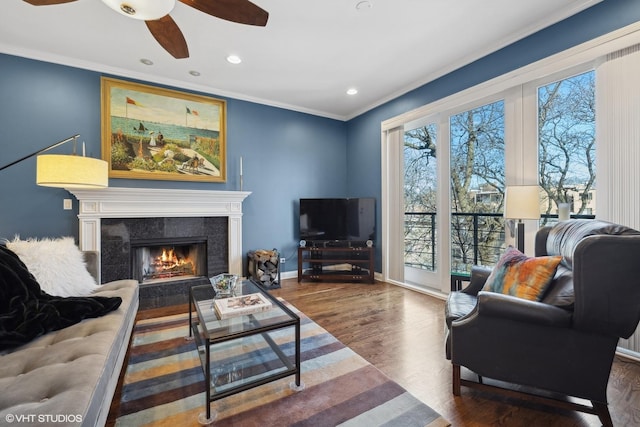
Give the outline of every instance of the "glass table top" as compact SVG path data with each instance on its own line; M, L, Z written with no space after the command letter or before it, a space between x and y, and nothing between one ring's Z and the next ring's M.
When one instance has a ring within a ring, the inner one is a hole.
M298 316L294 313L280 301L251 281L245 280L237 284L233 296L244 296L258 293L265 297L271 304L271 308L264 311L238 315L225 319L220 319L214 308L215 292L211 285L199 285L191 288L191 296L192 302L196 308L200 322L200 328L204 337L212 342L220 341L255 333L262 329L271 329L275 326L293 324L299 320Z

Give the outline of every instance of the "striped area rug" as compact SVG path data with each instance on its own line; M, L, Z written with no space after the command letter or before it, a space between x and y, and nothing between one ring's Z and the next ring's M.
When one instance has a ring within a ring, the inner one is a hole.
M218 413L213 426L314 426L389 426L398 427L421 426L438 427L450 425L447 421L303 314L292 308L301 317L301 371L305 389L296 393L289 388L294 376L275 381L213 402L210 407ZM188 314L138 321L134 329L129 360L122 387L122 394L116 421L116 426L199 426L198 417L205 409L204 376L194 342L185 340L188 330ZM280 342L286 354L293 353L293 342ZM247 352L260 350L242 347Z

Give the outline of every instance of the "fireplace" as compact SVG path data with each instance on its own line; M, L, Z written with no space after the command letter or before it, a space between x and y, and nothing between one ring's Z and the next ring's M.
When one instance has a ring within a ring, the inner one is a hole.
M188 286L195 283L208 283L207 277L226 272L242 276L242 202L251 192L178 189L162 189L110 187L99 190L68 189L79 201L79 245L81 250L100 251L98 274L102 282L133 277L132 269L133 257L131 244L139 240L159 239L165 241L172 239L198 239L206 236L206 273L197 272L195 279L174 278L169 281L142 283L140 287L140 308L156 305L158 300L168 295L187 301Z
M228 235L228 264L230 273L242 275L243 254L242 247L242 202L252 193L239 191L132 188L118 187L110 187L98 190L66 189L79 200L79 245L81 250L102 251L101 232L101 222L106 218L191 217L221 217L227 219Z
M104 218L101 222L101 278L103 283L120 279L133 278L139 281L140 307L147 308L186 303L190 286L200 284L209 283L208 277L229 271L228 256L229 249L227 217L165 217L155 218Z
M104 218L101 224L101 281L104 283L120 279L135 278L143 285L149 282L141 274L144 252L156 251L162 248L178 248L183 258L186 252L195 250L199 252L195 261L200 265L192 276L209 276L229 272L228 256L229 246L227 218L221 217L196 217L182 218L164 217L162 218ZM156 277L153 282L164 282L170 274L165 274L166 278ZM187 278L174 275L173 281ZM174 272L180 270L175 267Z
M203 277L207 277L207 237L192 239L144 239L131 242L132 256L131 264L132 268L132 277L143 285L161 282L168 282Z

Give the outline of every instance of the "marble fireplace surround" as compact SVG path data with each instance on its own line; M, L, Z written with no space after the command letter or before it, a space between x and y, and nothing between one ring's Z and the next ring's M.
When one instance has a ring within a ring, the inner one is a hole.
M81 250L101 251L101 218L190 217L228 217L228 264L230 273L242 275L242 202L251 192L172 189L162 189L109 187L97 190L66 189L79 200L79 246ZM100 265L97 277L101 277Z

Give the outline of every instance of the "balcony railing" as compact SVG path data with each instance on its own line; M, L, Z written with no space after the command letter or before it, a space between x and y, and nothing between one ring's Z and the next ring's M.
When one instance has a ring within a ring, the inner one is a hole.
M451 213L451 272L469 273L473 265L495 265L503 251L505 238L504 232L505 228L504 219L502 213ZM405 212L405 265L431 271L436 271L437 257L436 249L437 245L436 212ZM558 216L542 214L541 225L551 224L557 221ZM579 218L594 219L595 215L571 215L572 218Z

